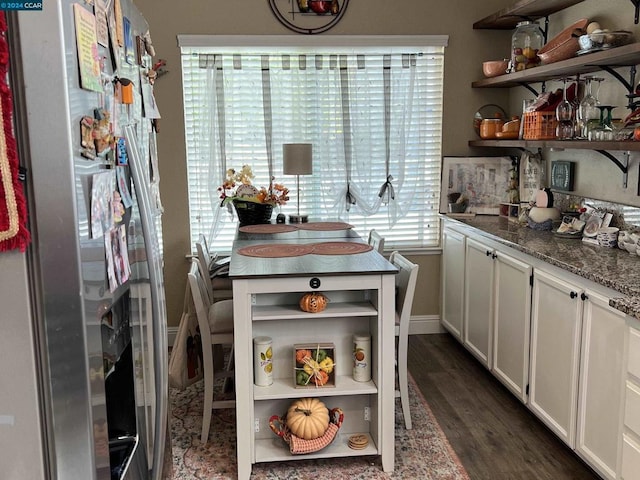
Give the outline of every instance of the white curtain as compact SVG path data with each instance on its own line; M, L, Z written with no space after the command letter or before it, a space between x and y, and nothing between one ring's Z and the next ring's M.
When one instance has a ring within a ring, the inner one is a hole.
M215 205L219 203L217 186L221 184L227 168L240 168L244 164L250 164L256 174L256 185L268 185L270 173L290 188L292 200L282 211L293 212L298 200L294 178L282 178L282 143L313 143L313 175L300 177L301 194L299 199L302 210L317 219L341 219L347 221L352 213L368 216L384 211L391 226L410 209L419 186L419 171L415 170L426 154L421 147L418 118L421 114L414 101L416 69L420 57L414 54L378 55L219 55L200 54L200 68L207 68L207 113L198 129L209 136L210 154L208 181L211 204L217 218L212 227L211 238L215 238L221 230L232 225L233 219Z

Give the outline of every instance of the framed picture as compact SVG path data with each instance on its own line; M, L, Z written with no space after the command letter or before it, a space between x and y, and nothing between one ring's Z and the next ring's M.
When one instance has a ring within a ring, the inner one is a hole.
M551 182L551 187L554 189L564 191L573 191L574 186L575 162L560 160L556 161L552 161Z
M448 213L448 195L458 193L464 196L468 202L467 212L477 214L500 215L500 203L507 200L512 162L511 157L443 157L441 182L440 213Z

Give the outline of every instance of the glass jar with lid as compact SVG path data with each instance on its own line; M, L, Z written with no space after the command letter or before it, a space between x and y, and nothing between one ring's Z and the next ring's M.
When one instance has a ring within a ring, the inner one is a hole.
M538 52L544 43L544 38L537 23L530 21L524 21L518 23L512 37L511 59L512 71L519 71L540 65L540 59L538 56Z

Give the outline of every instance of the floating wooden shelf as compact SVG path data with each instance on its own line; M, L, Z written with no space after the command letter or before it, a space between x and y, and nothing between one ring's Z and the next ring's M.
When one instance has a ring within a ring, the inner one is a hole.
M524 20L535 20L546 16L582 2L584 0L522 0L512 5L478 21L473 24L473 29L502 29L506 30L515 28L516 24Z
M633 43L628 45L575 57L547 65L543 65L523 71L510 73L491 78L486 78L472 82L472 88L501 88L519 86L530 83L541 82L557 79L564 76L589 73L601 71L605 67L616 68L640 64L640 43Z
M523 148L533 150L540 148L569 149L602 150L607 151L640 151L640 142L632 141L598 141L576 140L471 140L467 144L472 147L489 147L512 148Z
M637 108L635 89L636 66L640 64L640 42L619 47L578 56L565 60L517 72L510 73L491 78L485 78L472 82L472 88L507 88L519 86L525 87L537 96L538 92L529 85L532 83L540 83L574 75L605 71L621 82L628 92L629 103L626 108L633 109ZM595 151L606 157L621 170L623 178L623 188L627 187L629 167L629 151L640 151L640 142L628 141L612 141L598 142L582 140L472 140L467 143L471 147L490 147L528 149L582 149ZM473 24L473 29L513 29L520 20L535 20L546 16L545 23L548 27L548 15L582 2L584 0L522 0ZM634 22L638 25L640 13L640 0L631 0L635 8ZM615 70L622 67L629 67L629 81L625 79ZM623 152L624 161L617 158L611 151ZM637 191L640 196L640 178Z

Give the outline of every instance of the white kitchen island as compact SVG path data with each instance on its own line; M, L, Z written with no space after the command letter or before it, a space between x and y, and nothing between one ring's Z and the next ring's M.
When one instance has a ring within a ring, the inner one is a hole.
M363 242L352 230L326 232L297 231L270 235L239 234L234 244L229 273L233 283L238 479L249 479L254 463L302 459L373 455L381 456L383 470L390 473L394 468L394 416L395 400L394 371L395 267L374 250L353 254L325 255L310 254L281 258L257 258L237 253L240 248L259 244L302 245L328 241ZM269 419L272 415L284 415L293 400L304 397L319 397L329 409L339 407L344 413L344 422L332 444L313 454L291 455L287 444L270 430ZM294 360L293 345L302 343L335 343L335 386L296 388L294 380ZM273 338L273 384L267 387L255 386L253 379L253 337L266 336ZM353 335L363 333L371 335L372 379L368 382L355 382L352 377ZM328 307L320 313L305 313L297 305L302 294L312 291L323 292L329 299ZM348 437L356 432L368 434L369 444L363 451L349 448Z

